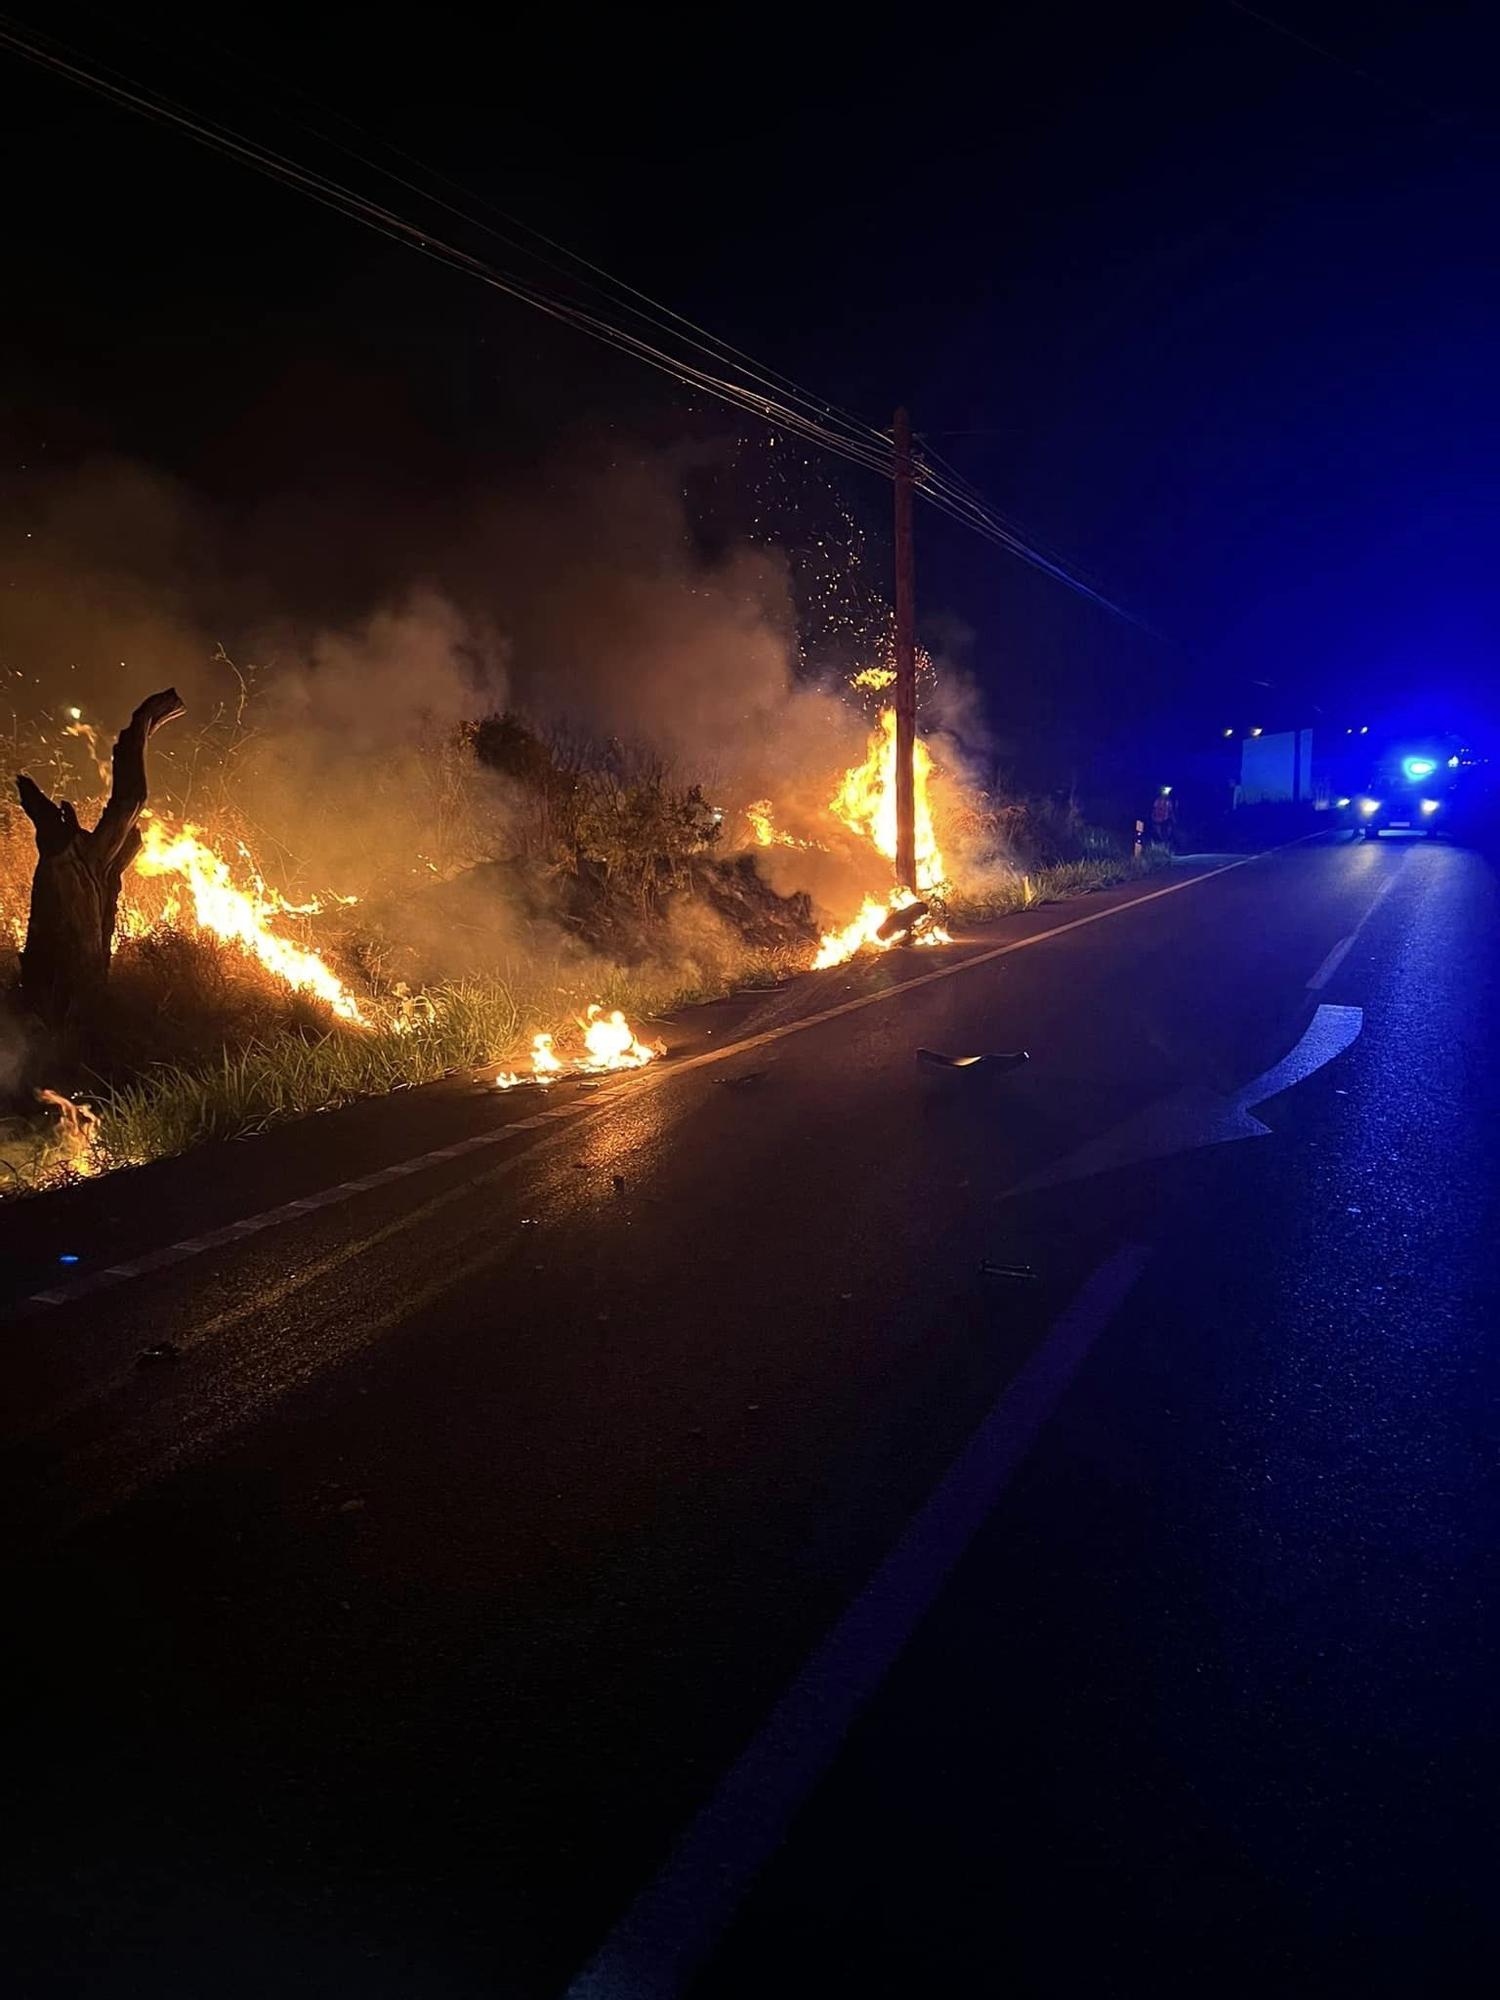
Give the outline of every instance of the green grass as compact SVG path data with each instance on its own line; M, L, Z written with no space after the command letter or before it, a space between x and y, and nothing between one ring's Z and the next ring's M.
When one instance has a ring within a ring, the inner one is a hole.
M948 906L950 919L956 924L979 922L1045 904L1059 902L1149 876L1168 864L1171 858L1161 850L1147 849L1140 858L1125 855L1098 857L1049 865L1005 878L981 895L957 898Z
M245 1137L291 1117L430 1082L454 1072L486 1065L524 1067L532 1036L543 1028L556 1034L564 1051L589 1001L623 1010L647 1040L652 1017L736 989L769 986L794 969L776 954L754 953L732 965L638 973L619 968L583 979L530 974L432 988L407 1025L363 1032L341 1028L312 1039L286 1033L225 1052L210 1062L153 1065L135 1080L101 1088L88 1096L98 1115L94 1152L96 1165L108 1169L179 1153L207 1140Z

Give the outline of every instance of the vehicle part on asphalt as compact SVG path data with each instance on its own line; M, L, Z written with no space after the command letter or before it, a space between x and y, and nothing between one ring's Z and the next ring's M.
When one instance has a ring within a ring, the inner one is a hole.
M877 929L876 935L881 941L889 943L908 936L916 924L929 914L929 903L919 899L890 911Z
M1028 1051L1000 1052L954 1055L919 1047L916 1052L918 1062L930 1067L953 1070L967 1070L982 1066L992 1074L1002 1074L1028 1063L1030 1059Z

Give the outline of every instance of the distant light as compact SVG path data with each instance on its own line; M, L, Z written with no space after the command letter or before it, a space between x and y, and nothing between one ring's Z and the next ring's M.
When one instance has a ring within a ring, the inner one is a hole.
M1459 767L1460 760L1457 755L1451 755L1447 761L1448 768L1455 769Z
M1344 796L1336 799L1336 805L1340 808L1346 808L1351 804L1351 798Z
M1257 726L1251 729L1249 733L1253 738L1257 738L1261 736L1263 732L1261 727Z
M1403 759L1402 768L1407 778L1414 781L1430 776L1437 768L1436 761L1429 757L1411 756Z
M1361 725L1358 733L1363 734L1369 733L1369 725Z
M1354 729L1352 725L1347 727L1345 732L1350 734L1354 733Z
M1421 811L1425 814L1429 815L1439 810L1440 801L1432 799L1422 799L1421 804Z
M71 706L68 711L70 718L75 721L81 719L81 708L77 706Z
M1232 738L1234 734L1234 727L1226 727L1222 732L1223 738L1227 740Z
M74 1253L61 1253L57 1260L60 1264L67 1265L76 1265L80 1260L79 1254Z
M1161 786L1161 795L1165 797L1171 795L1173 788L1170 784L1165 784Z
M1362 798L1359 802L1359 810L1361 814L1367 817L1379 810L1380 801L1370 798Z

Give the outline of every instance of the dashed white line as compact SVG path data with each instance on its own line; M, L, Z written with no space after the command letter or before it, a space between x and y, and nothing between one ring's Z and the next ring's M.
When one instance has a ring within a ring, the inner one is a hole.
M195 1237L188 1238L27 1297L24 1304L57 1306L179 1262L344 1201L388 1183L503 1142L509 1138L593 1108L589 1101L575 1101L429 1152L258 1213Z

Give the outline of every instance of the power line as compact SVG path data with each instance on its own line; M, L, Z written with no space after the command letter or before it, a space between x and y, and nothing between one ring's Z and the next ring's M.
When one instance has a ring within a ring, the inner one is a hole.
M1101 609L1130 624L1154 639L1167 643L1165 636L1148 623L1049 558L1040 550L1009 533L984 510L970 502L956 501L947 490L934 487L919 476L914 483L931 505L1042 573L1063 584Z
M533 230L528 233L692 332L686 344L720 368L729 366L746 380L733 381L574 301L560 298L536 282L490 264L357 191L144 86L105 65L87 69L59 44L29 39L0 16L0 43L24 58L149 119L181 129L196 142L420 254L471 277L699 391L889 479L895 476L894 450L888 435L810 394L646 295ZM1152 628L1117 604L990 506L976 487L932 453L943 471L925 465L915 487L940 511L1109 612L1151 633ZM502 242L506 237L400 176L341 145L347 155ZM685 339L651 315L583 279L609 305L648 323L662 338ZM547 259L537 259L576 284L577 275Z
M1101 588L1099 582L1071 558L1046 543L990 503L980 489L931 446L924 437L921 441L927 466L937 465L947 477L940 482L956 490L956 496L965 498L974 503L1020 542L1034 548L1059 567L1069 569L1094 591Z
M542 287L490 264L352 189L296 162L137 85L91 72L61 53L28 42L0 22L0 43L90 90L155 121L178 127L203 146L281 183L391 239L475 278L661 370L679 380L889 477L894 468L889 446L876 432L869 441L833 430L808 410L785 404L769 391L725 379L584 307L548 294Z
M855 415L803 389L793 381L646 292L385 139L378 140L392 156L506 223L508 230L499 229L313 125L301 128L377 173L438 206L468 224L609 301L613 305L671 332L673 325L694 336L690 343L733 364L739 371L804 405L822 420L842 424L852 435L884 445L887 435ZM374 136L352 118L250 58L189 28L186 32L278 86L365 139ZM556 254L547 258L507 231L516 231ZM633 298L649 311L629 304ZM127 32L138 33L132 24L126 24Z
M1240 0L1224 0L1230 9L1348 73L1367 85L1410 110L1414 110L1444 126L1451 126L1463 122L1456 113L1444 112L1312 38L1302 31Z

